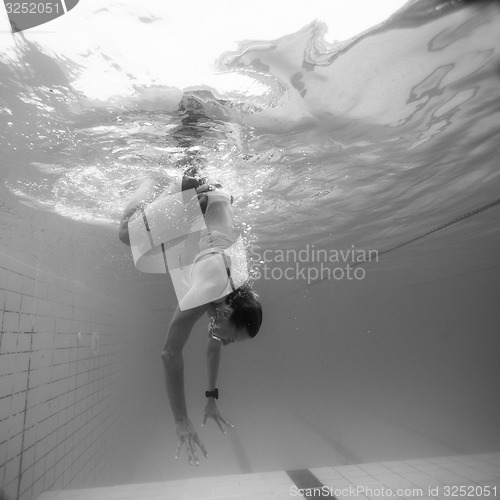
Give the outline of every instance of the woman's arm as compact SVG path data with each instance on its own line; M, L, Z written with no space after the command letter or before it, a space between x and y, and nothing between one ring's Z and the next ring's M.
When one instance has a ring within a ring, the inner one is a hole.
M207 350L207 366L208 386L207 390L210 391L216 390L218 373L220 362L220 356L222 344L220 341L216 340L210 336L208 341Z
M205 305L183 311L177 306L170 324L165 343L163 348L162 355L165 371L167 390L172 410L175 420L179 420L187 416L187 410L185 401L182 351L185 344L188 339L192 329L197 320L205 313L208 306Z
M207 363L208 385L208 390L211 391L215 390L217 383L217 379L220 362L220 356L222 344L221 342L210 337L209 337L207 349ZM226 431L221 424L223 424L229 427L235 427L230 423L222 418L216 405L215 398L209 397L206 404L203 423L202 425L204 426L208 418L213 418L222 432L226 435Z
M193 326L206 310L207 306L202 306L183 311L177 306L172 319L162 353L168 397L176 423L178 442L176 453L176 459L181 447L185 442L189 463L200 464L196 451L196 445L200 448L205 456L208 456L206 451L187 415L184 386L184 367L182 353L183 348L189 336Z

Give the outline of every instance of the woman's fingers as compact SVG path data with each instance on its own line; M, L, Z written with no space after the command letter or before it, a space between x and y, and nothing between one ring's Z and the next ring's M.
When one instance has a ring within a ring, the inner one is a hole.
M188 439L187 451L189 463L189 465L192 465L193 461L194 461L197 466L199 465L199 461L198 456L197 456L195 447L192 441L192 437Z
M179 455L180 450L182 446L183 441L184 443L185 438L183 437L178 440L175 456L176 461L177 460Z
M177 421L177 431L178 441L175 455L175 459L178 459L179 453L183 445L185 445L187 457L190 465L194 462L198 467L199 463L199 459L196 447L199 446L205 457L209 457L204 445L200 440L189 419L186 417ZM209 415L207 411L206 416Z
M205 413L202 425L203 426L205 425L207 420L209 417L215 420L219 428L223 434L227 435L227 432L222 425L223 424L227 426L228 427L234 428L234 425L222 418L220 414L217 410L218 409L212 409L210 410L205 412Z
M200 448L205 457L208 458L208 453L205 447L199 438L197 434L193 434L195 435L188 436L187 439L184 436L179 439L176 450L175 457L177 461L179 454L181 448L184 443L186 444L186 451L189 464L190 466L194 462L198 467L199 463L199 458L196 449L196 445Z
M196 433L193 436L189 438L188 454L189 464L192 465L193 460L196 466L200 465L199 464L199 460L198 455L196 449L196 445L200 448L205 457L208 458L208 454L203 444Z
M222 426L220 422L220 420L222 420L219 416L218 418L214 418L214 419L216 422L218 426L224 435L226 435L226 431L225 430Z
M207 457L208 459L208 453L205 447L201 441L200 441L198 436L196 433L195 437L195 441L196 443L199 447L203 453L206 459Z
M234 428L234 425L230 423L221 417L220 418L224 424L232 428Z

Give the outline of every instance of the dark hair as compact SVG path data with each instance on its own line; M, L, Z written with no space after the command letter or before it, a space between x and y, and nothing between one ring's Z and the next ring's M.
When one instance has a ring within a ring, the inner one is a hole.
M229 321L238 329L246 328L251 338L255 337L260 329L262 321L262 308L257 295L251 288L247 282L226 297L225 302L233 309L229 317Z

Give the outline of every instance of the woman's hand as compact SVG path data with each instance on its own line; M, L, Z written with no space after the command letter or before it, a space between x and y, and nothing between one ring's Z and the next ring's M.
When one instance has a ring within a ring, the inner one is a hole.
M200 448L206 458L209 456L203 444L200 440L191 422L188 417L184 417L183 419L176 422L178 441L175 457L177 461L181 446L186 443L186 449L190 466L194 462L198 467L199 463L199 459L196 450L196 445Z
M215 399L209 398L206 405L205 410L204 418L202 426L204 426L208 418L213 418L219 427L222 432L226 435L226 431L221 424L223 424L229 427L234 428L234 426L230 423L221 417L215 402Z
M221 189L222 188L222 184L220 182L216 181L212 183L206 183L201 185L196 188L196 192L197 194L201 194L209 191L213 191L217 189Z

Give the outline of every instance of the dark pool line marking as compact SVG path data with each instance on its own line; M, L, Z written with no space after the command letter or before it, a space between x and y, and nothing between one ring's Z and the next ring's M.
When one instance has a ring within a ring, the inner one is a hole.
M141 208L141 212L143 217L143 221L150 241L151 248L154 248L154 242L151 234L151 230L149 226L149 224L144 208ZM168 268L166 255L166 251L164 243L161 243L161 247L163 256L164 263L167 274L168 272Z
M143 217L143 221L149 238L150 242L152 248L154 248L154 244L149 225L146 214L144 208L141 208L141 212Z
M165 265L166 273L168 273L168 267L166 255L166 251L164 243L161 243L162 252L163 256L164 264Z
M327 491L326 487L319 480L310 470L306 469L300 470L294 470L286 471L286 473L294 483L300 490L320 490L319 494L314 495L314 491L312 495L303 495L306 500L319 498L329 498L337 500L335 496ZM323 491L322 488L325 488Z

